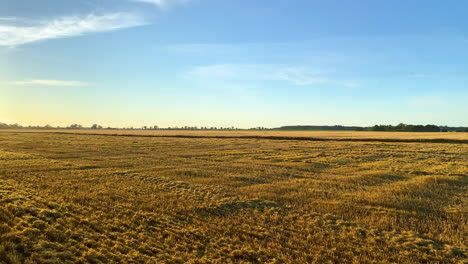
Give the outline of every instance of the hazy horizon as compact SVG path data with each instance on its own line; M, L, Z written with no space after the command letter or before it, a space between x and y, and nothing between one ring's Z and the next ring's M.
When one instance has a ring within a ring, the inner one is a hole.
M430 126L436 126L441 128L439 129L448 128L466 128L466 126L450 126L438 124L406 124L402 123L394 124L386 124L378 123L368 126L346 125L336 124L332 125L314 124L287 124L275 127L252 126L252 127L221 126L214 126L196 125L190 126L186 125L180 126L166 126L166 127L155 125L121 126L105 126L99 123L87 124L80 124L71 122L69 125L63 125L65 126L47 124L43 125L38 125L11 123L6 123L0 121L0 129L5 128L1 126L3 123L11 127L9 129L16 125L22 129L35 128L39 128L43 129L49 127L52 129L101 129L105 130L109 129L122 130L169 130L258 130L299 130L322 131L384 131L382 130L334 130L333 127L352 128L362 128L366 129L375 127L376 126L386 126L395 127L401 124L409 126L417 126L421 127ZM458 130L449 130L455 132L462 132ZM412 131L415 132L429 132L427 131ZM412 132L407 130L403 130L401 131ZM387 130L390 131L398 131L396 130Z
M89 126L95 123L106 127L157 126L161 127L194 126L251 128L260 126L270 128L291 125L323 125L372 126L376 124L429 124L453 126L468 126L468 33L467 2L457 1L312 1L300 0L296 1L142 0L93 0L59 1L6 0L0 4L0 121L8 124L67 126L75 123Z

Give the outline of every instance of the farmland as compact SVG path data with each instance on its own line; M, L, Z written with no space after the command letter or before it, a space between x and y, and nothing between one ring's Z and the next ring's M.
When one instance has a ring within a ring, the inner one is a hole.
M0 131L0 260L4 263L279 263L465 263L468 256L468 138L467 133L312 132L216 131L141 131L88 130L84 131Z

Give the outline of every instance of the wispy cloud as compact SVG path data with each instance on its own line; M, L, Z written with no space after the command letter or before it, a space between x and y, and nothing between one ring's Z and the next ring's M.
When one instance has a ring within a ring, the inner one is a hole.
M199 66L195 67L186 74L187 78L204 79L244 80L249 81L257 80L260 81L284 81L294 85L303 86L326 84L331 84L349 87L358 87L359 83L354 80L342 80L334 79L324 76L324 73L319 71L314 70L307 67L293 66L265 65L259 64L215 64L217 65Z
M18 18L16 17L0 17L0 21L18 21Z
M71 81L57 80L53 80L35 79L37 80L18 81L10 82L9 84L14 85L18 85L39 86L87 86L91 84L87 83L78 81Z
M129 1L135 2L139 2L152 4L157 6L161 8L166 8L172 5L183 4L185 4L191 1L192 0L131 0Z
M130 13L120 12L122 13L115 13L99 15L95 14L90 14L82 16L67 16L46 20L32 20L27 18L11 17L0 17L0 46L16 46L28 43L51 39L67 37L79 36L87 33L98 32L112 31L120 29L138 26L146 24L145 19L138 15Z

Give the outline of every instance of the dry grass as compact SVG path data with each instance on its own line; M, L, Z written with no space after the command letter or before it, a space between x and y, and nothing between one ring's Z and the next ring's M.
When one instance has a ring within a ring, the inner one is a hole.
M443 132L439 133L431 132L382 132L364 131L360 132L354 131L275 131L235 130L237 131L201 130L111 130L70 130L66 129L56 130L31 130L24 129L20 130L15 130L12 132L29 132L60 133L83 134L121 135L140 136L170 136L203 137L245 137L243 138L254 137L264 138L273 137L277 137L286 139L291 138L310 138L334 140L357 140L361 139L390 140L400 141L409 140L436 140L440 139L447 140L456 140L468 142L468 133L464 132Z
M110 136L66 134L1 132L0 137L0 262L7 263L330 263L464 263L467 257L468 195L468 148L467 144L330 141L302 141L235 138L187 138ZM362 137L368 133L328 132L289 132L294 133L324 133L338 137ZM397 135L405 138L427 133L372 133L372 138ZM441 133L461 137L466 133ZM139 131L143 133L163 133L159 131ZM232 132L237 133L265 133L261 132Z

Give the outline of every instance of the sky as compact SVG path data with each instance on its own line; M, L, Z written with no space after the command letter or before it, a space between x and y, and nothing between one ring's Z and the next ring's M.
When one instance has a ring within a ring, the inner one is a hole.
M376 124L430 124L468 127L468 1L440 0L197 0L0 0L0 122L39 125L65 126L76 123L88 126L95 123L115 127L167 126L276 127L287 125L347 125L370 126Z

